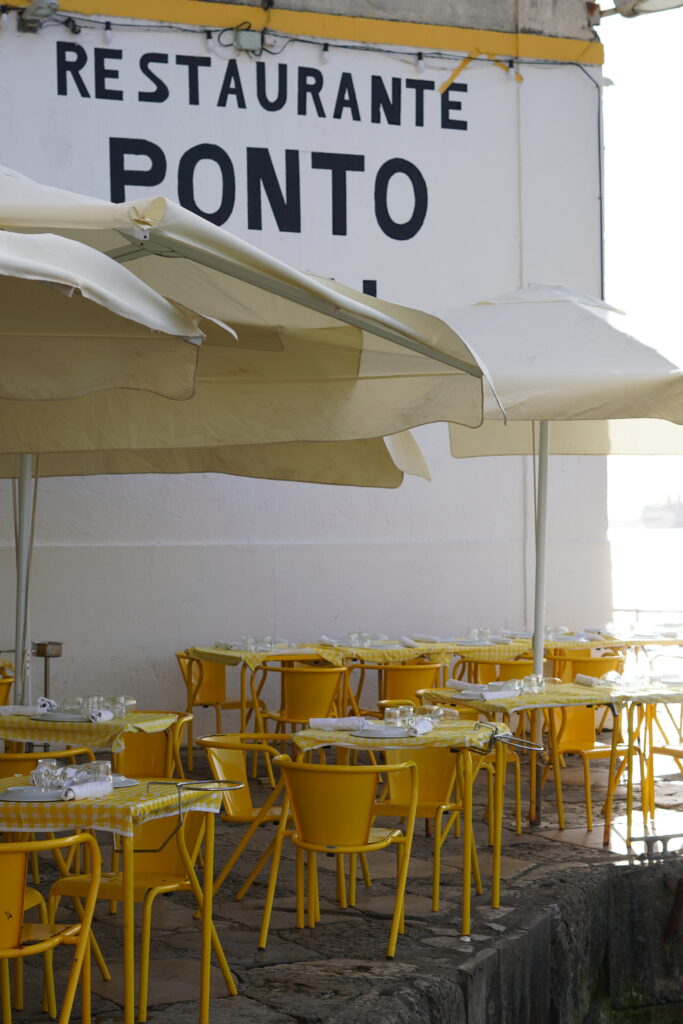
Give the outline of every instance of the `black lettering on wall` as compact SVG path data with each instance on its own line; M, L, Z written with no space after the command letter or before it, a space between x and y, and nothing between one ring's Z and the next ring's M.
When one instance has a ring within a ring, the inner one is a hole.
M79 72L87 65L87 53L82 45L74 43L61 41L56 43L57 62L57 89L58 95L67 96L67 76L71 76L81 96L89 98L90 94Z
M94 62L95 97L100 99L123 100L123 91L107 87L107 79L119 79L119 69L107 67L107 62L113 60L121 60L123 56L123 50L95 47L93 52Z
M318 116L324 118L326 115L320 97L320 93L323 83L323 75L317 68L298 67L298 96L297 113L303 116L307 115L308 99L310 95Z
M211 58L185 55L176 55L176 64L180 66L187 66L188 70L188 101L190 105L199 105L199 76L198 71L199 67L204 67L211 66Z
M347 235L347 173L353 171L363 171L365 164L364 157L360 155L314 152L311 155L312 168L317 169L330 170L331 176L332 235Z
M257 99L262 108L268 111L276 111L281 109L286 104L288 89L287 66L283 64L278 64L278 85L277 96L272 100L268 98L266 87L266 62L260 61L256 63L256 83Z
M285 191L281 188L269 153L266 148L251 148L247 149L247 198L248 228L260 231L263 227L262 204L262 191L265 192L279 231L286 232L301 232L300 181L299 150L285 150Z
M166 174L166 158L162 148L146 139L109 138L110 185L110 197L113 202L125 201L126 185L135 185L151 187L161 184ZM133 170L125 166L126 155L148 157L150 167L146 170Z
M337 119L341 119L343 111L346 109L350 110L353 121L360 121L361 117L353 80L350 73L345 72L340 75L340 81L333 113L333 118Z
M234 207L236 193L234 168L228 154L219 146L211 144L200 144L189 149L180 158L178 170L178 195L180 204L192 212L219 226L225 223L230 216ZM201 160L210 160L218 166L222 180L222 187L220 203L216 210L210 211L201 208L196 201L194 182L195 169Z
M145 102L153 102L157 103L166 101L169 96L169 90L166 84L149 68L153 63L168 64L168 54L160 53L147 53L142 56L140 60L140 68L142 72L155 87L154 91L138 92L138 100Z
M218 99L217 106L222 107L226 106L227 100L230 95L234 95L239 108L243 109L247 106L236 60L232 58L228 63Z
M424 93L435 89L435 82L421 79L406 79L405 84L406 88L415 90L415 125L419 127L424 127Z
M450 115L451 111L460 111L462 107L460 100L455 100L449 95L453 92L467 92L467 83L455 82L441 96L441 127L445 129L467 130L468 124L466 120L458 119L452 119Z
M371 122L380 123L382 113L388 124L401 125L401 79L392 77L391 82L391 95L390 97L383 80L380 76L375 75L371 77Z
M425 179L415 165L405 159L395 158L387 161L380 167L375 182L375 210L377 221L381 229L387 236L396 240L406 240L414 237L423 225L426 215L428 203L428 194ZM414 198L413 212L406 222L395 222L389 214L387 198L389 183L395 174L405 174L413 186Z

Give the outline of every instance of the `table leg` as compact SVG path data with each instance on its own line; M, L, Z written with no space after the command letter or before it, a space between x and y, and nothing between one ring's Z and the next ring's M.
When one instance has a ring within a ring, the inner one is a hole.
M124 1024L135 1024L135 979L134 944L134 838L125 835L122 839L123 912L124 1006Z
M462 936L469 939L471 928L471 882L473 831L472 826L472 759L469 750L463 748L461 755L463 766L463 872L462 895Z
M614 791L616 787L617 755L617 751L619 739L619 709L617 708L614 717L612 732L612 741L610 755L607 796L604 807L605 822L604 826L603 845L608 847L610 840L611 822Z
M556 721L555 720L554 710L552 707L548 709L548 721L549 735L550 755L552 760L558 819L558 826L560 830L564 829L565 825L560 765L560 757L558 749Z
M215 821L213 812L205 812L204 866L202 920L201 959L200 990L199 1024L209 1024L210 974L212 927L214 848Z
M246 732L247 718L247 675L249 671L247 665L243 663L241 667L240 674L240 730L242 733Z
M494 837L492 875L492 908L500 907L500 886L502 839L502 826L505 779L507 764L507 747L501 742L497 742L496 748L495 771L496 775L495 782Z
M536 751L532 750L530 754L529 764L530 776L529 782L530 786L530 795L529 820L530 824L536 824L538 815L537 786L539 781L537 778L537 766L538 756ZM536 733L536 718L537 712L533 709L530 713L530 735L533 737Z

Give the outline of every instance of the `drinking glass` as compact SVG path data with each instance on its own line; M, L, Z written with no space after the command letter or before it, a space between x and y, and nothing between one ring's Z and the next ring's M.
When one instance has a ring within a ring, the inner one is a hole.
M31 771L30 778L33 785L42 790L51 790L57 787L58 783L58 778L57 763L56 759L48 758L40 760L36 768Z
M399 725L399 708L395 706L384 708L384 724L388 726L395 727Z
M414 723L415 709L413 705L401 705L396 708L398 715L397 724L403 728L409 728Z

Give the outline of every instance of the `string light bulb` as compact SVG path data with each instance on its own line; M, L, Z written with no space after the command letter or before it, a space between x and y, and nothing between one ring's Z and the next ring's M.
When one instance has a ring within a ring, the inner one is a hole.
M425 71L425 61L424 56L422 52L418 52L416 59L416 68L418 73L421 74Z
M104 27L104 41L105 45L110 46L113 40L113 33L112 29L111 22L107 21Z
M329 44L325 43L322 47L320 58L320 62L323 64L328 64L330 55L329 50Z
M8 11L7 6L3 5L0 8L0 31L6 29L8 25L9 21L9 15Z

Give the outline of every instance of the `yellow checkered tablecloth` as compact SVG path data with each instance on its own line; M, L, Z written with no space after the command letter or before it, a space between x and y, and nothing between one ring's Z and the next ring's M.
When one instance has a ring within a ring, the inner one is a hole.
M359 647L338 645L334 646L317 643L285 648L276 648L266 651L248 651L236 648L225 649L212 647L189 647L186 652L190 656L201 660L214 661L229 665L245 663L252 671L268 660L277 659L317 658L337 667L351 661L362 661L382 665L400 664L425 655L434 661L449 661L454 644L446 643L418 643L414 648L390 643L385 646Z
M112 750L117 753L124 749L123 734L130 732L154 733L163 731L173 724L177 717L174 713L144 712L132 712L122 719L113 719L107 722L62 722L47 720L45 716L31 718L21 715L0 715L0 738L16 742L46 743L57 746L86 746L93 750Z
M306 751L329 745L345 747L357 750L405 749L408 757L411 748L436 747L481 747L483 739L481 730L476 728L476 723L469 721L459 721L435 727L431 732L413 737L399 737L385 738L357 736L348 731L334 730L318 730L306 729L291 735L292 740L299 750ZM506 735L510 733L509 727L501 723L491 723L497 734Z
M196 647L188 647L185 652L189 657L207 661L212 661L227 665L236 665L244 663L253 671L266 661L274 659L292 659L290 660L317 658L327 661L334 665L342 665L344 658L337 655L337 649L322 646L306 645L286 647L278 647L265 651L252 651L236 648Z
M502 661L512 660L527 652L531 654L533 642L529 639L516 639L507 644L495 643L477 645L463 641L450 646L451 651L460 658L496 664Z
M180 806L183 811L198 810L219 813L223 793L218 788L219 784L201 783L208 787L217 786L216 791L181 788L180 795L177 786L164 783L143 781L132 787L114 790L104 797L77 801L23 802L0 799L0 830L10 832L68 831L87 828L111 832L126 836L132 836L137 825L156 818L170 817L177 814ZM31 784L28 778L16 776L0 779L0 794L14 786Z
M599 686L588 686L575 684L550 684L543 693L524 693L505 698L479 699L454 688L438 688L428 691L425 696L435 703L456 706L465 705L485 713L505 713L546 708L612 704L622 707L630 703L654 704L659 703L683 703L683 687L671 687L654 684L634 686L619 684Z

